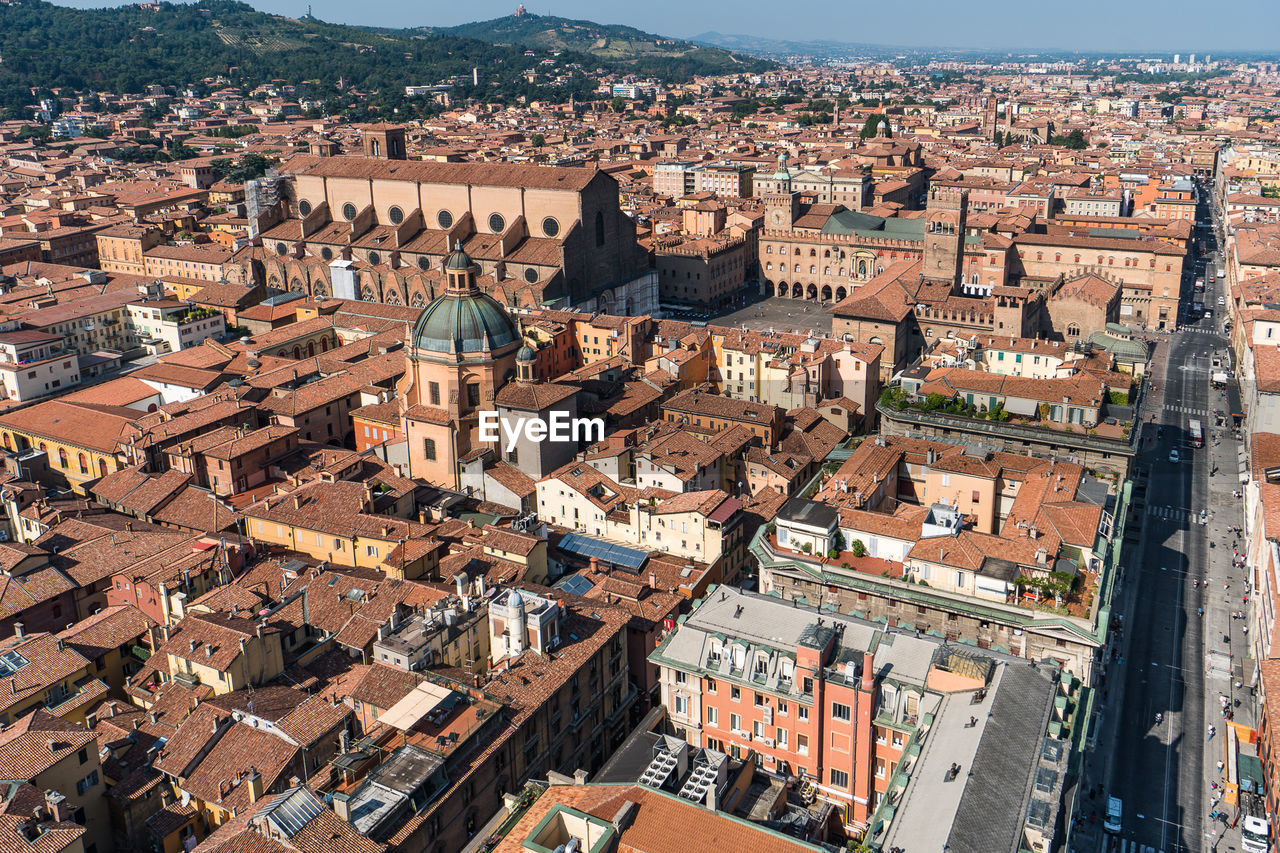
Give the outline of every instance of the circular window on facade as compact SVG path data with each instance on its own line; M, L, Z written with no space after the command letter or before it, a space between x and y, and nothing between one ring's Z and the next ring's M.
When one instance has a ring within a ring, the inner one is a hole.
M526 268L524 275L525 280L530 283L536 283L539 277L536 269L532 268Z
M275 247L277 254L282 256L288 253L288 246L283 242L278 242Z
M488 220L488 224L491 231L496 234L501 233L505 227L505 220L499 213L492 213Z
M447 210L440 210L437 215L437 223L441 229L447 229L451 227L453 223L453 218L451 213Z
M312 209L311 203L304 199L298 202L298 208L301 215L305 216L309 215Z
M371 251L368 256L370 264L375 265L379 265L381 262L381 258L379 253L375 251Z
M348 202L343 205L342 209L342 213L345 219L349 221L354 220L358 212L356 206L352 203Z
M402 223L404 216L403 210L397 206L392 206L387 213L392 224L398 225Z
M426 256L418 258L417 265L420 270L426 271L430 269L430 261Z
M546 217L542 222L542 228L546 237L553 238L557 236L559 231L559 225L557 220L551 217Z
M322 248L320 253L323 260L327 261L331 261L333 258L333 253L332 249L326 246Z

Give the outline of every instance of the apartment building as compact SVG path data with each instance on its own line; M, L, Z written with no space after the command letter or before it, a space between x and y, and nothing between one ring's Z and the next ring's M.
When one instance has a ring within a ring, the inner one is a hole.
M1127 512L1127 489L1111 490L1087 476L1082 466L913 438L885 436L863 443L808 501L794 498L779 510L773 530L760 530L751 546L761 565L761 590L835 604L847 611L935 631L950 639L966 638L980 646L1034 659L1052 658L1085 683L1092 682L1097 655L1109 629L1085 602L1110 595L1115 581L1115 545ZM819 584L815 573L819 554L827 557Z
M208 309L196 308L175 300L156 300L128 304L127 309L127 321L140 345L150 353L158 355L178 351L199 345L209 338L216 339L222 337L226 330L225 318L221 313Z
M663 552L709 565L721 564L726 577L735 576L741 564L741 502L718 489L677 494L654 488L638 489L618 484L588 464L575 461L536 483L538 517L546 523L624 545L641 559L650 552Z
M15 402L25 402L52 394L60 394L78 385L81 380L78 357L63 348L63 336L30 330L0 333L0 396Z
M706 440L723 430L736 426L744 427L766 447L774 447L781 438L785 412L777 406L748 400L725 397L714 393L706 386L688 389L662 403L662 417L666 422L677 424L698 437Z
M445 545L430 537L431 527L375 512L395 502L374 491L369 483L341 481L321 482L300 486L287 494L269 496L243 509L246 534L257 541L279 546L339 565L377 569L401 579L435 576Z

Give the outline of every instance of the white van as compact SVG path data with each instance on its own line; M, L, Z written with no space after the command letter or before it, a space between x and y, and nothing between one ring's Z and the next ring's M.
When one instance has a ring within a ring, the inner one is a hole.
M1269 824L1265 819L1252 816L1245 816L1242 823L1242 849L1247 853L1267 853L1269 846Z
M1109 833L1116 834L1120 833L1122 829L1122 819L1123 805L1121 799L1114 797L1109 797L1107 804L1106 813L1103 825L1104 830Z

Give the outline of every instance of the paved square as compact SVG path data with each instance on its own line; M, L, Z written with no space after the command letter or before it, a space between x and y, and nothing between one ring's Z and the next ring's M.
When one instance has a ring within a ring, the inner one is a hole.
M828 305L802 300L775 296L765 298L730 313L709 319L711 324L744 328L754 330L803 333L815 332L820 335L827 335L831 333L833 316L827 312Z

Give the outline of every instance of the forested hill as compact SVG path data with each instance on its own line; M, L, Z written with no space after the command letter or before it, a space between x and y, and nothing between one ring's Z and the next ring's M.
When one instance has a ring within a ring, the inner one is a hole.
M600 24L595 22L529 14L508 16L434 31L500 44L513 44L535 49L572 51L589 55L612 67L622 66L639 75L684 78L699 74L717 74L763 70L775 67L774 63L711 46L699 45L645 32L629 26Z
M514 17L444 30L396 30L365 28L266 14L235 0L202 0L194 4L152 3L101 9L74 9L36 0L12 0L0 6L0 106L15 109L31 102L31 91L64 88L122 93L143 91L148 84L175 86L207 80L252 86L276 79L295 84L310 83L310 93L330 98L340 77L363 92L379 91L386 106L404 86L456 82L456 94L508 100L520 96L556 101L591 92L595 82L586 75L597 69L630 71L672 82L700 74L765 67L761 60L736 57L725 50L669 40L628 28L534 16ZM522 73L547 59L545 51L526 57L527 47L561 50L556 66L585 70L563 75L555 90L525 82ZM471 86L472 68L480 69L480 89Z
M431 85L457 76L470 83L472 67L479 67L485 80L518 81L521 71L537 63L517 48L500 46L451 34L377 30L265 14L234 0L203 0L194 4L164 3L89 10L73 9L35 0L19 0L0 7L0 96L7 107L15 97L30 103L30 92L18 96L17 89L67 87L117 92L141 92L147 84L178 85L220 76L236 84L254 85L277 78L292 83L311 81L331 93L339 77L363 91L401 89L408 84Z

